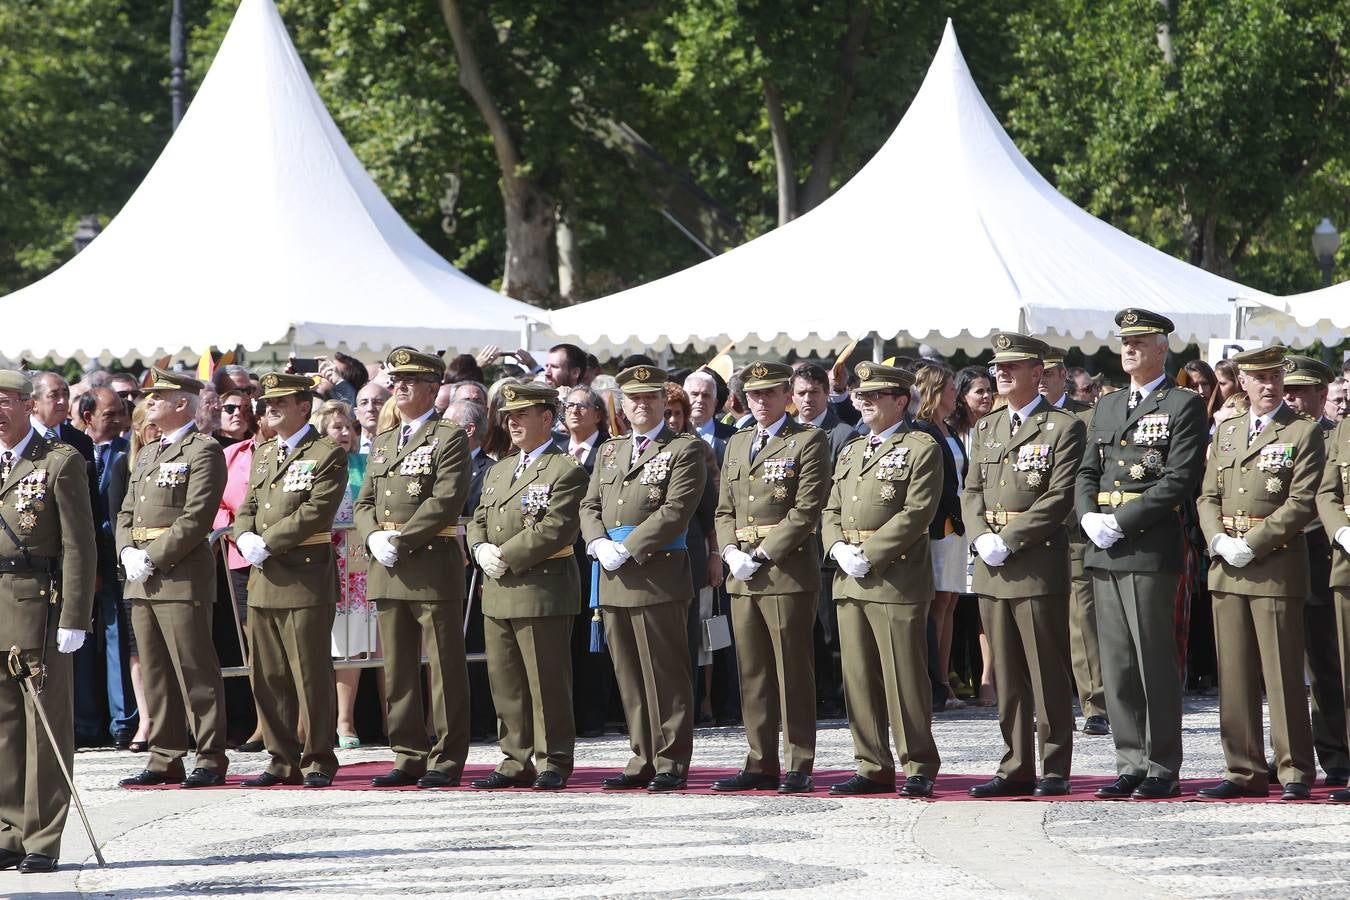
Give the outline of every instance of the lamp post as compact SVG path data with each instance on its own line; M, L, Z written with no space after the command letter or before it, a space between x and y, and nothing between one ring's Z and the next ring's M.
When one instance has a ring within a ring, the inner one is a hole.
M1313 231L1311 241L1313 251L1322 274L1322 288L1330 287L1332 283L1332 273L1335 266L1335 256L1341 244L1341 237L1337 229L1329 218L1324 217ZM1323 361L1335 368L1339 361L1336 357L1336 348L1323 344Z
M72 240L76 255L84 250L102 231L97 216L90 214L81 218L72 236Z

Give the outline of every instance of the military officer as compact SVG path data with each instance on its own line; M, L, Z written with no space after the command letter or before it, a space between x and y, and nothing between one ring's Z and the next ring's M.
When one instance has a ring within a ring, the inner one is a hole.
M336 694L330 646L338 593L336 562L331 541L331 527L348 482L346 451L309 424L313 402L313 381L305 375L267 373L261 380L265 420L277 437L256 450L247 493L234 521L233 538L240 553L254 568L248 584L252 679L264 740L272 759L263 774L243 782L246 786L265 787L283 783L315 788L329 787L338 765L335 754ZM297 737L302 716L305 736L303 742Z
M216 559L207 540L226 485L226 465L220 444L211 436L198 431L195 424L201 382L188 375L156 369L144 400L147 422L156 425L164 437L140 451L117 520L117 545L126 579L124 593L132 602L132 623L136 634L148 707L150 758L143 772L122 780L122 785L148 785L177 782L188 788L222 785L227 767L224 685L212 635L213 604L216 598ZM196 768L184 779L184 760L195 737Z
M558 391L546 384L505 385L501 409L516 453L490 467L468 536L473 555L487 578L483 588L484 631L487 666L504 759L488 777L474 780L473 787L484 789L531 786L539 791L564 789L572 770L575 735L572 701L571 632L574 619L585 609L572 545L580 532L579 510L589 479L578 461L555 444L551 430L557 414Z
M1345 786L1350 778L1350 756L1347 752L1345 705L1330 577L1332 562L1332 543L1318 518L1314 517L1304 531L1309 553L1311 585L1304 607L1306 665L1310 676L1311 720L1315 754L1326 774L1327 786ZM1327 439L1336 425L1324 416L1328 386L1335 376L1334 371L1319 360L1305 356L1289 354L1286 358L1284 402L1294 411L1315 421Z
M1235 354L1241 386L1251 402L1248 415L1221 423L1212 439L1197 507L1201 527L1212 554L1209 576L1218 654L1220 732L1228 769L1222 782L1197 792L1207 800L1266 795L1268 788L1261 707L1262 672L1270 711L1271 733L1284 800L1308 800L1315 775L1311 731L1303 679L1304 642L1303 607L1310 588L1308 552L1303 530L1315 514L1316 495L1326 458L1321 428L1284 404L1285 348L1278 345Z
M906 778L898 793L908 797L930 797L941 760L931 733L932 686L928 676L926 623L934 589L928 530L941 496L943 473L941 452L932 437L904 425L914 376L904 369L865 362L855 368L859 383L852 396L868 432L845 446L834 466L830 494L821 523L823 543L839 567L832 590L838 613L845 696L858 766L854 777L831 787L831 794L869 794L895 791L896 766L887 737L888 723Z
M1069 618L1069 637L1072 668L1081 710L1084 717L1083 733L1090 735L1106 735L1110 733L1102 685L1099 642L1092 590L1092 580L1084 565L1087 543L1075 511L1071 507L1066 521L1069 535L1071 582ZM1089 404L1068 396L1064 349L1048 345L1040 391L1049 403L1080 418L1086 424L1090 423L1093 407Z
M717 541L731 574L728 584L744 720L750 752L740 773L712 784L719 791L766 789L795 794L811 790L816 738L813 628L820 585L820 552L815 532L829 489L831 468L829 439L823 430L791 420L786 413L793 370L785 364L760 360L740 371L755 427L743 429L728 440L721 474L720 495L715 517ZM783 736L785 774L780 785L778 752L780 728Z
M1317 511L1323 527L1332 545L1332 566L1329 579L1334 598L1335 620L1341 666L1343 695L1350 698L1350 678L1345 677L1350 671L1350 418L1341 421L1326 438L1326 463L1317 496ZM1332 791L1328 799L1337 803L1350 803L1350 788Z
M16 868L27 874L56 870L61 839L71 796L58 762L58 754L72 770L74 755L72 654L82 646L92 617L96 563L95 533L85 459L70 445L42 438L30 425L32 385L23 373L3 369L0 378L0 654L16 647L36 676L29 684L38 691L57 743L53 747L30 700L25 698L20 684L5 674L0 680L0 806L0 869Z
M653 793L684 789L692 747L692 676L687 633L687 612L694 595L685 535L704 490L709 468L696 436L674 433L664 422L666 372L644 363L622 370L616 378L623 395L622 407L633 433L603 443L581 509L581 533L600 569L591 579L602 613L604 635L612 657L633 753L623 773L602 782L610 790L646 788Z
M1092 577L1106 705L1116 748L1117 781L1096 791L1102 799L1153 799L1179 795L1178 774L1181 762L1181 683L1175 632L1175 596L1184 564L1182 527L1177 508L1190 500L1203 468L1207 428L1203 403L1197 394L1177 388L1164 369L1172 321L1151 311L1130 308L1116 314L1123 370L1130 378L1130 388L1103 396L1095 407L1076 483L1076 508L1082 529L1090 541L1084 563Z
M1050 404L1038 391L1047 345L1032 336L999 332L992 337L997 388L1007 404L979 420L972 443L971 465L963 497L963 515L979 559L975 564L973 584L994 657L1000 728L1006 745L996 776L968 792L978 798L1024 795L1055 796L1068 794L1074 724L1068 645L1070 572L1065 518L1073 501L1073 488L1086 430L1082 420ZM1043 777L1036 781L1036 738L1042 759Z
M469 687L463 629L463 606L466 595L465 567L457 525L468 496L472 471L468 435L460 425L438 418L434 404L445 369L441 358L403 347L392 350L386 361L401 424L375 437L355 512L356 529L375 561L368 575L368 596L375 600L384 655L390 742L395 755L394 769L371 780L376 787L416 784L424 789L459 785L469 746ZM431 720L435 729L434 741L428 741L422 697L421 662L424 641L429 661Z

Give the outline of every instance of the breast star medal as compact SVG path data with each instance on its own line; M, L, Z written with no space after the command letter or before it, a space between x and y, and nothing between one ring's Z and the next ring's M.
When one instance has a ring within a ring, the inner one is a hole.
M648 499L654 502L658 502L662 499L661 490L657 487L651 487L648 493Z
M23 512L18 519L19 530L24 533L31 532L35 527L37 523L37 516L32 512Z
M422 491L422 484L418 481L411 481L406 485L406 490L409 496L414 498L419 497Z
M1032 487L1039 487L1042 482L1042 477L1040 472L1032 471L1027 473L1026 478L1028 485Z
M888 501L894 499L896 495L896 488L891 484L887 483L883 483L879 490L879 497L884 501Z
M1141 480L1145 477L1146 471L1145 465L1141 463L1137 463L1130 466L1129 471L1130 478L1137 480Z
M781 501L787 499L787 490L785 486L781 485L776 485L773 489L772 494L774 499Z
M1266 491L1271 494L1276 494L1281 492L1283 488L1283 484L1279 478L1272 476L1267 479L1265 483Z

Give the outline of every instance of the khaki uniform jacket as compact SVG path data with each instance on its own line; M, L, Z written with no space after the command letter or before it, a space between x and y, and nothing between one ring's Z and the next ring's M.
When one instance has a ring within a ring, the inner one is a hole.
M1331 543L1332 565L1330 584L1334 588L1350 588L1350 554L1336 542L1336 534L1340 528L1350 527L1350 515L1346 514L1350 495L1350 418L1338 424L1326 437L1326 463L1316 500L1320 521Z
M0 487L0 515L34 558L60 559L60 574L56 578L62 600L59 610L51 609L53 576L45 573L0 575L0 653L6 654L11 646L30 651L53 645L56 627L88 631L91 625L97 556L94 524L85 459L73 447L32 434L23 454L13 461L9 478ZM22 552L4 529L0 529L0 557L7 559L22 558Z
M207 541L228 479L223 451L217 440L193 428L172 444L152 443L139 452L117 520L116 540L118 553L129 546L147 551L155 568L143 583L124 583L123 592L127 598L174 601L214 601L216 593L216 557ZM157 529L163 532L152 539L135 539L136 529Z
M928 530L936 512L943 486L943 464L939 447L929 435L902 426L872 451L870 459L864 459L867 437L857 438L842 450L834 468L831 487L822 522L822 542L828 553L836 542L858 543L844 534L855 530L875 532L861 540L861 548L872 568L861 580L837 573L833 586L834 600L852 599L889 603L932 601L934 586Z
M600 605L607 607L638 607L670 602L690 603L694 595L688 552L663 550L685 534L701 500L709 473L699 438L663 427L642 455L632 464L633 437L629 435L610 439L600 446L586 497L581 504L581 532L586 544L608 536L608 528L634 525L634 529L622 542L632 558L614 572L600 571Z
M1200 525L1208 545L1221 533L1245 538L1256 557L1244 567L1235 569L1215 553L1209 567L1210 590L1265 597L1306 597L1310 590L1309 559L1303 529L1315 514L1316 495L1326 463L1321 427L1282 404L1268 426L1248 445L1250 414L1220 423L1211 443L1197 507ZM1222 517L1261 516L1245 534L1224 526Z
M250 575L248 601L250 607L281 609L302 608L336 603L338 598L336 563L331 539L318 540L318 536L330 531L348 483L347 452L309 425L306 433L280 466L277 461L278 439L270 440L255 451L249 487L234 524L233 538L250 531L260 535L271 555Z
M401 429L395 427L376 436L371 448L364 481L354 507L356 534L363 546L374 530L393 530L401 532L392 542L400 555L391 568L372 561L368 572L367 595L372 598L426 602L461 601L466 597L465 564L456 529L469 493L472 471L467 435L459 424L433 418L427 421L410 437L402 452L396 450Z
M1073 489L1084 446L1086 427L1081 419L1040 399L1014 436L1011 432L1010 410L1002 408L989 413L977 423L962 505L969 541L992 530L1013 550L1003 565L992 569L976 556L973 586L978 595L1007 599L1070 593L1069 537L1065 521L1073 502ZM986 513L996 521L988 523Z
M496 618L535 617L578 614L587 607L581 595L576 561L571 552L561 558L557 555L571 550L580 530L579 506L589 486L585 470L575 459L552 444L512 483L512 477L519 460L518 452L494 464L486 473L480 502L468 529L469 547L488 542L497 546L509 571L499 579L484 578L482 600L484 615Z
M814 593L820 590L820 550L815 532L830 489L831 455L827 433L813 426L798 424L789 418L751 462L748 456L757 436L757 428L747 428L730 437L724 456L715 525L718 549L732 545L749 554L761 547L769 559L747 583L730 576L726 587L732 595ZM748 536L745 528L773 528L762 536Z
M1095 407L1075 487L1077 516L1100 512L1114 515L1125 536L1104 550L1088 541L1084 563L1087 568L1136 572L1181 572L1184 561L1184 539L1178 507L1190 500L1203 472L1208 429L1204 405L1198 394L1177 387L1171 379L1164 379L1160 386L1145 395L1134 410L1128 410L1130 389L1116 391L1102 397ZM1099 494L1114 491L1142 494L1116 508L1098 503Z

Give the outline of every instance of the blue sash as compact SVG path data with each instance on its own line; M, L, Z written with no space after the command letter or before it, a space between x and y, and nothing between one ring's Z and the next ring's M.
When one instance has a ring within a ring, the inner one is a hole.
M591 622L590 651L596 653L603 652L604 648L603 628L599 610L599 584L602 568L598 560L592 560L589 606L594 611ZM618 526L607 530L609 539L621 543L637 526ZM660 549L664 551L687 550L686 534L682 532L674 541Z

